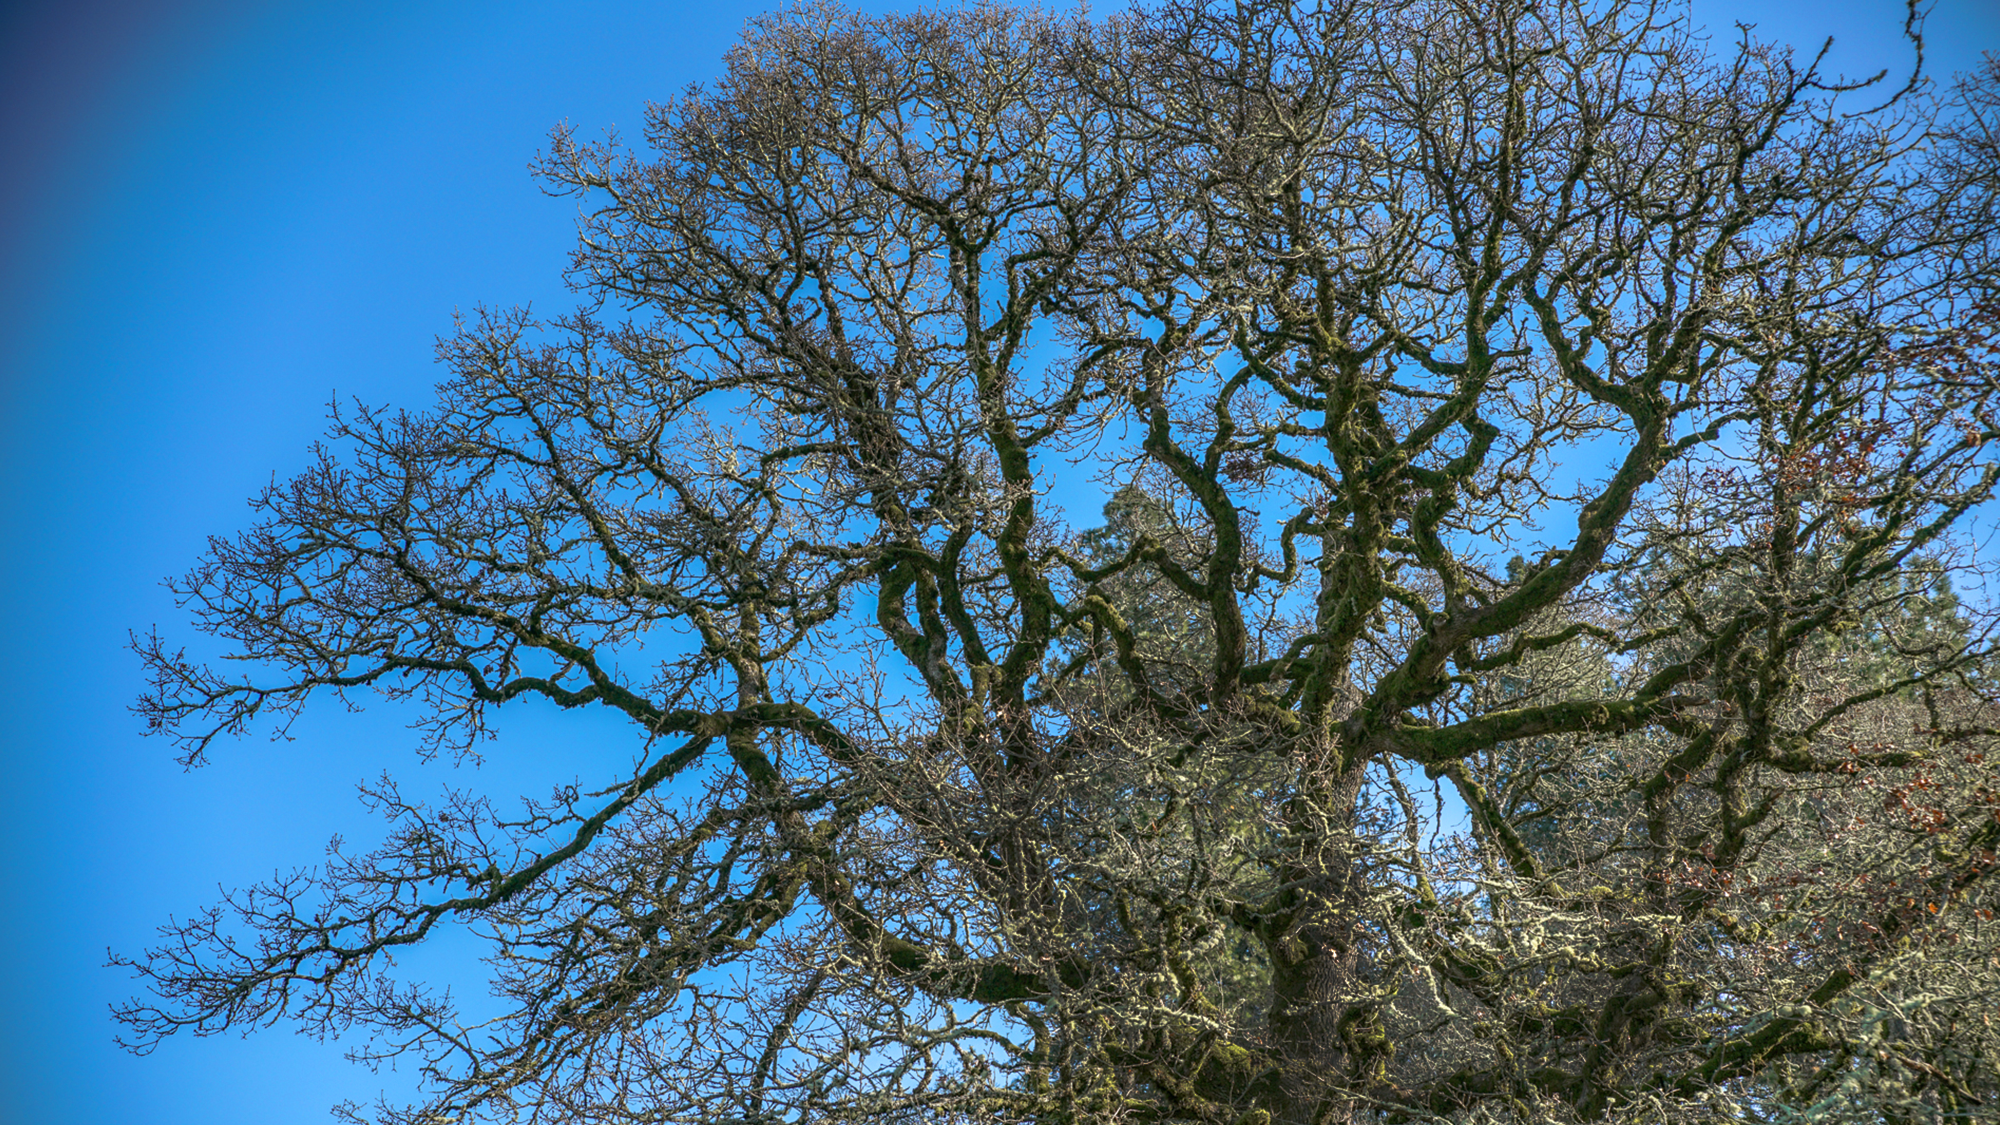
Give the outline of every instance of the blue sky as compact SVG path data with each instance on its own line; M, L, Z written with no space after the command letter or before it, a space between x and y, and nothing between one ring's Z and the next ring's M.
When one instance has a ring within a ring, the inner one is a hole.
M129 992L122 975L102 968L106 946L136 951L159 921L211 901L217 889L318 860L329 835L360 824L352 785L391 767L412 789L435 788L453 771L417 763L395 715L321 710L284 741L224 745L208 768L184 774L124 709L139 688L137 663L121 648L127 628L180 627L157 580L192 563L206 536L242 526L248 494L301 466L332 396L423 407L437 374L429 358L454 309L530 302L549 312L571 303L558 277L573 230L574 203L544 197L525 170L552 125L567 119L586 135L638 123L642 104L712 74L739 25L761 2L264 3L70 0L0 6L0 380L0 584L12 594L0 648L0 760L0 894L0 1121L86 1125L323 1121L332 1102L408 1088L408 1074L372 1074L342 1062L339 1049L277 1029L254 1037L172 1042L147 1059L116 1051L104 1006ZM1756 19L1772 37L1797 42L1838 35L1837 61L1855 73L1899 63L1900 4L1890 0L1827 0L1821 3L1697 4L1709 27ZM620 744L613 728L528 717L510 727L483 770L455 778L501 794L544 791ZM1931 24L1933 70L1955 70L2000 47L2000 3L1939 0ZM421 951L408 968L477 985L466 946Z

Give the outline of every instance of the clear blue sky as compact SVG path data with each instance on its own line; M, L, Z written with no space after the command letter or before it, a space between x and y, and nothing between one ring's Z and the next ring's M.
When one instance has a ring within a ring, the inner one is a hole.
M156 582L192 562L207 535L240 527L250 492L301 465L331 395L423 407L435 376L430 350L456 307L529 302L552 312L570 302L558 279L575 205L543 197L524 169L552 125L567 118L584 133L638 124L642 104L709 75L743 19L765 5L735 1L223 3L219 0L20 0L0 9L0 576L12 605L0 622L0 1077L0 1125L236 1125L323 1121L330 1103L407 1088L408 1074L375 1075L341 1062L339 1049L278 1030L250 1038L173 1042L148 1059L117 1052L104 1010L129 984L101 966L107 946L136 951L159 921L278 868L314 863L332 832L363 834L351 786L389 767L422 791L451 772L417 765L395 715L319 713L291 741L225 745L204 770L184 774L124 710L140 686L124 630L179 622ZM1838 35L1842 60L1856 73L1900 62L1896 0L1696 5L1711 28L1756 19L1772 37L1797 42ZM544 791L619 744L613 727L572 728L535 715L509 728L484 770L457 778L501 794ZM1931 25L1933 69L1949 73L2000 47L2000 2L1939 0ZM421 952L409 968L477 986L468 948Z

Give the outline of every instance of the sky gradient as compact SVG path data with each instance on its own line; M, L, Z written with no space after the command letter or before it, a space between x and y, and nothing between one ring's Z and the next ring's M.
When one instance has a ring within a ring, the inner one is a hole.
M216 890L317 861L334 832L367 838L352 786L389 768L416 792L452 779L504 796L541 791L631 751L616 727L531 713L512 723L478 772L419 763L395 714L319 708L284 741L223 744L210 767L185 773L125 709L140 687L138 663L121 648L128 628L194 638L157 582L193 563L207 536L243 526L246 496L302 467L332 397L424 408L438 374L430 355L456 309L529 303L547 313L571 306L559 275L574 230L575 202L546 198L525 170L552 126L567 119L584 137L638 125L643 104L709 76L755 3L501 2L378 3L70 2L0 6L0 373L0 581L12 596L0 656L0 881L0 1125L227 1125L323 1121L331 1103L409 1089L408 1072L373 1074L341 1061L339 1048L277 1029L254 1037L173 1041L146 1059L117 1051L105 1006L131 990L122 974L102 968L107 947L136 953L160 921L213 901ZM1757 20L1771 39L1809 44L1836 35L1835 64L1855 74L1906 64L1896 0L1829 0L1823 3L1696 4L1696 18L1727 35L1732 20ZM1930 21L1930 71L1945 75L2000 47L2000 3L1939 0ZM471 948L450 942L407 959L410 973L477 984Z

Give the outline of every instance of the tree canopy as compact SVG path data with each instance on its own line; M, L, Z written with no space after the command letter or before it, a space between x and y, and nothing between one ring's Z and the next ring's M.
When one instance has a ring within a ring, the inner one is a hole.
M226 898L125 963L150 991L119 1011L134 1045L279 1021L367 1037L363 1055L418 1060L432 1100L378 1111L386 1121L770 1122L1963 1121L2000 1112L1995 641L1966 524L1996 487L2000 62L1953 85L1840 82L1785 50L1700 37L1666 4L1556 0L1178 0L1097 19L994 4L873 17L813 4L755 20L717 81L651 107L639 147L556 134L540 175L583 203L572 316L484 312L440 347L449 375L428 411L345 409L309 470L262 493L251 530L218 540L174 590L230 661L208 665L155 635L135 642L152 678L139 712L196 764L225 736L285 725L315 696L403 701L430 752L472 748L498 709L530 699L629 719L633 769L508 807L468 793L428 805L379 788L386 841ZM444 995L391 973L389 955L451 926L485 938L502 1016L468 1027ZM1074 526L1062 498L1111 495L1101 527Z

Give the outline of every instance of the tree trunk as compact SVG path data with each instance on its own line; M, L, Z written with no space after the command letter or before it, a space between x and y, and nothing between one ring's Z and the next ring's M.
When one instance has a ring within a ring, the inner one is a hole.
M1345 1091L1369 1083L1387 1053L1377 1009L1362 980L1364 874L1355 834L1355 808L1363 772L1358 766L1311 797L1294 801L1294 827L1305 839L1288 880L1295 889L1286 921L1273 927L1266 942L1271 962L1272 1003L1269 1020L1273 1044L1284 1063L1278 1105L1273 1107L1273 1120L1288 1125L1344 1125L1359 1118L1360 1105Z

